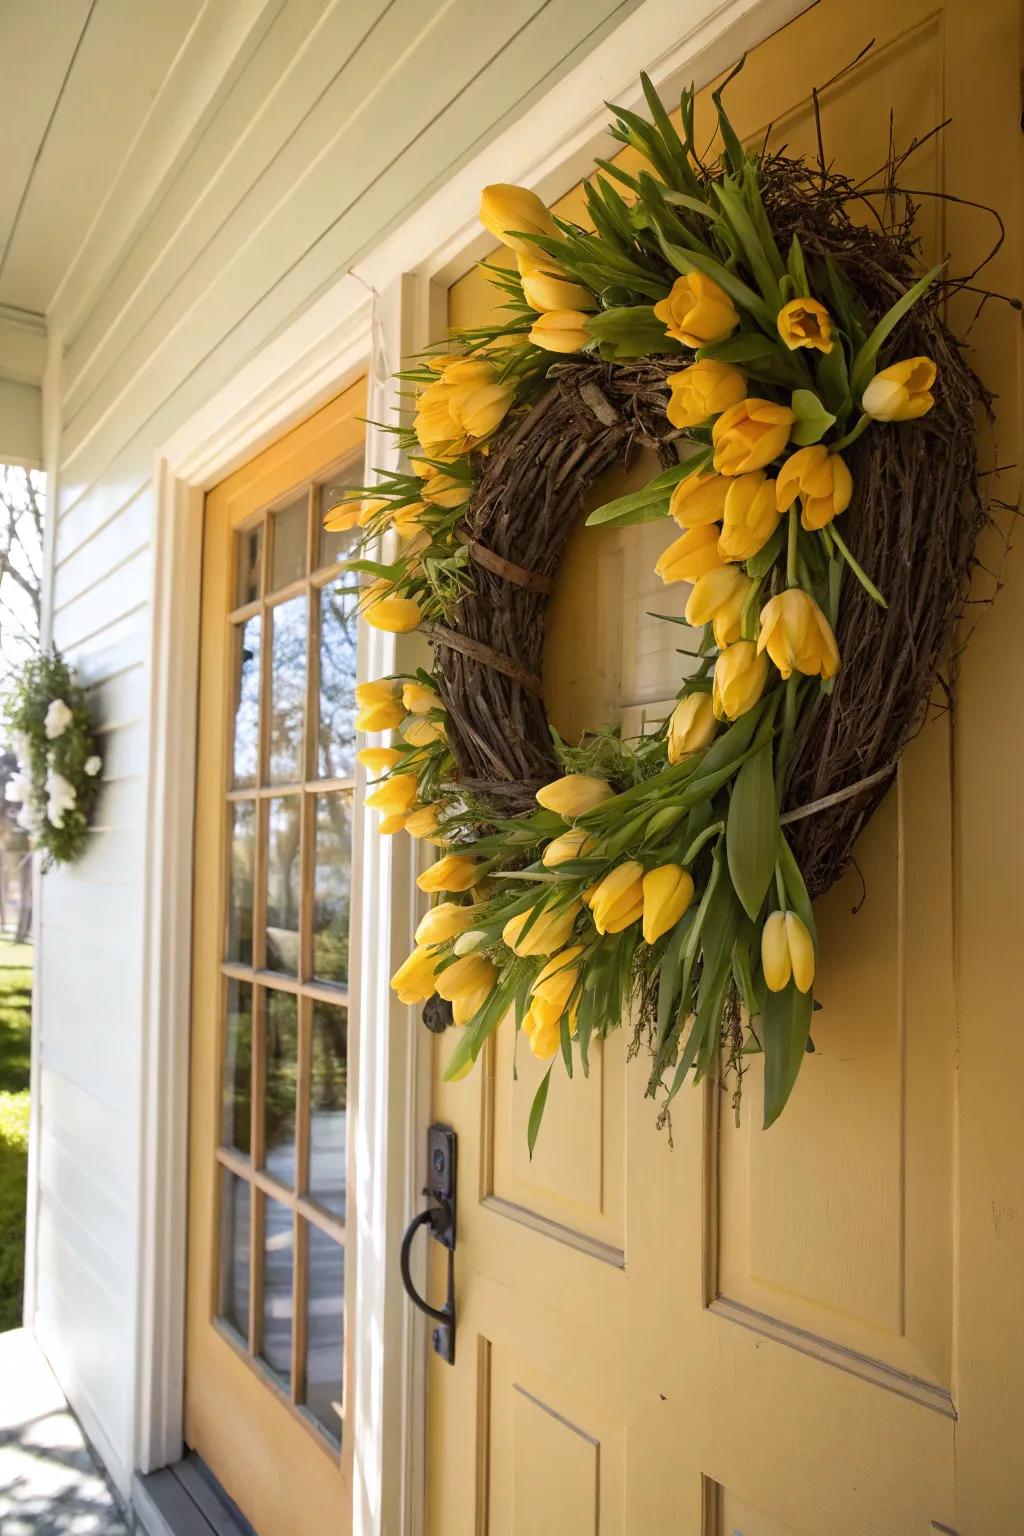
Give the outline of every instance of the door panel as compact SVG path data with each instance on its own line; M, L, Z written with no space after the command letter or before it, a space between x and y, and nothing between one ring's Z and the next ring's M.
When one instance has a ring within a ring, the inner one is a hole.
M937 711L905 753L896 784L858 844L856 865L817 906L824 958L814 1044L786 1113L770 1132L760 1131L760 1064L747 1071L738 1128L728 1094L685 1090L673 1104L670 1132L656 1130L644 1056L628 1061L629 1027L605 1043L595 1082L555 1077L534 1163L526 1158L526 1121L538 1071L506 1026L491 1040L483 1071L452 1085L440 1078L454 1038L436 1041L433 1111L460 1134L457 1365L429 1361L428 1536L569 1530L714 1536L923 1536L932 1531L1017 1533L1023 1508L1008 1447L1020 1412L992 1327L965 1360L958 1331L1013 1289L1010 1252L965 1294L957 1224L973 1206L956 1177L965 1154L957 1072L966 1045L957 1015L956 947L965 931L954 893L959 818L952 719ZM754 51L728 93L731 114L747 138L814 156L817 130L806 99L812 82L834 80L820 94L827 156L872 187L887 156L890 106L896 145L924 139L902 176L919 191L923 263L951 252L951 270L968 270L984 255L976 215L927 196L947 189L972 197L971 155L1004 156L1010 251L1019 251L1020 223L1009 143L1016 130L1017 3L991 0L979 29L967 8L925 0L899 6L824 0ZM689 633L652 615L680 616L686 588L662 588L652 568L668 536L656 527L576 530L549 611L544 687L552 720L567 738L616 717L633 731L675 697ZM999 462L1015 462L1014 386L1002 352L1006 314L971 335L981 376L1006 390ZM493 301L476 271L450 290L452 323L478 324ZM1020 1174L1009 1095L990 1139ZM966 1503L957 1450L967 1440L974 1468L1001 1459L1002 1481L974 1476ZM984 1404L987 1439L955 1420L963 1397ZM706 90L697 101L697 140L711 141L714 112ZM584 222L578 187L555 210ZM956 101L961 114L942 135L926 137ZM1011 1227L994 1204L993 1231ZM606 482L601 500L626 488Z
M351 1435L347 1430L345 1268L350 1173L346 1082L354 1024L348 1017L348 929L352 887L351 827L354 763L355 618L351 600L337 592L346 539L322 531L323 507L363 479L362 383L348 390L209 493L205 513L196 843L186 1403L186 1436L262 1536L319 1536L351 1529Z

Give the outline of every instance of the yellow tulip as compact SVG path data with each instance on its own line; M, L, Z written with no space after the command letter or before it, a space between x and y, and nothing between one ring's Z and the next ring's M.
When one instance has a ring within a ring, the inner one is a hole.
M847 508L852 496L852 479L849 469L839 453L831 453L821 443L797 450L785 461L775 482L776 502L780 513L786 511L800 495L802 503L802 525L808 532L824 527Z
M717 525L711 524L690 529L677 538L662 554L656 562L655 570L665 585L682 581L694 582L722 563L718 554L719 530Z
M831 351L834 344L832 337L832 319L826 307L813 298L797 297L785 304L777 315L777 328L780 336L788 349L813 348L827 354Z
M406 716L400 697L400 683L389 679L381 679L355 685L355 698L358 709L354 723L357 730L369 732L377 732L396 728Z
M389 813L382 816L377 825L377 832L382 835L393 835L403 830L406 824L407 817L401 813Z
M455 960L436 976L435 987L440 996L451 1002L461 998L479 998L481 1003L493 988L498 973L493 963L482 954L471 954Z
M718 563L695 582L684 611L687 623L695 627L700 627L711 621L720 608L735 601L738 595L742 594L741 602L750 590L750 580L736 565Z
M401 760L401 753L394 748L376 747L369 747L360 750L357 754L357 759L372 777L376 777L384 773Z
M586 858L596 846L596 839L583 828L573 828L555 838L545 847L541 861L546 868L553 868L566 861Z
M730 481L721 475L710 473L704 474L698 473L691 475L677 484L672 493L669 505L670 514L680 526L691 527L706 526L721 520Z
M737 562L748 560L758 553L773 535L782 517L775 500L775 485L767 479L763 470L733 477L726 499L722 533L717 547L722 560Z
M364 596L362 610L366 622L372 627L392 633L407 633L417 628L421 618L419 607L415 600L394 595L391 590L391 583L384 579L374 582L367 588Z
M347 531L357 526L365 526L372 516L390 505L384 500L345 499L327 512L323 520L323 526L326 531L333 532Z
M573 353L585 347L591 339L586 314L576 309L559 309L540 314L531 327L529 338L533 345L543 350L559 353Z
M561 1044L561 1012L556 1012L544 1003L543 999L533 999L523 1018L522 1029L532 1054L539 1059L548 1059L556 1053Z
M711 620L715 642L720 650L742 639L742 622L743 612L752 584L748 579L744 584L736 586L725 601L715 611Z
M896 362L876 373L863 392L861 403L863 413L879 421L905 421L919 418L929 411L934 403L933 389L937 371L935 363L927 357L916 357Z
M590 899L590 906L596 927L601 934L620 932L641 916L643 909L643 868L637 861L629 860L616 867L597 884Z
M581 909L577 901L566 907L541 913L524 935L524 929L533 917L533 909L516 915L505 924L502 934L503 942L516 954L522 957L548 955L564 945L572 933L576 917Z
M392 977L390 984L402 1003L409 1005L428 1000L436 990L435 978L438 960L423 949L417 946Z
M453 1000L451 1004L453 1024L459 1027L464 1027L469 1024L485 1000L489 992L480 995L472 994ZM455 1076L452 1081L458 1080L465 1075L473 1064L471 1060L467 1067Z
M839 670L840 658L832 630L824 614L812 597L799 587L787 589L769 600L760 613L760 630L757 647L759 653L766 651L785 679L795 670L807 675L819 675L825 679L833 677Z
M562 276L553 275L548 271L536 268L528 271L522 276L522 285L525 298L530 307L539 312L549 312L561 310L586 311L596 309L596 300L589 289Z
M422 480L421 494L425 502L450 510L461 505L468 500L472 488L470 484L427 465L423 460L412 462L423 466L422 472L417 468Z
M666 381L670 390L670 398L665 411L670 423L680 429L698 425L745 399L747 381L739 370L727 364L708 359L696 362L680 372L669 376Z
M615 793L605 780L581 774L570 774L549 783L536 792L535 798L541 807L554 812L570 822L595 808Z
M409 716L401 727L403 738L409 745L420 748L428 746L438 740L442 741L446 740L444 723L432 721L422 716Z
M533 234L556 237L558 232L550 213L538 195L528 189L508 184L493 184L484 188L480 196L479 216L482 223L497 239L516 252L530 253L538 248L527 238Z
M766 985L774 992L783 991L792 976L798 990L803 993L809 992L815 974L815 958L813 942L806 926L796 913L789 911L775 911L770 914L763 927L761 941L761 956Z
M757 703L765 687L768 677L768 658L759 653L754 642L741 640L727 646L721 653L716 663L713 685L713 701L714 713L719 720L738 718Z
M436 946L460 935L471 928L475 919L474 907L443 901L429 910L421 920L415 932L417 946L426 947Z
M716 733L716 726L711 695L706 692L694 692L681 699L676 705L669 722L667 750L669 763L675 765L708 746Z
M678 864L667 864L644 873L642 886L643 921L642 926L643 937L648 944L654 944L658 938L673 928L692 903L694 892L694 882L688 871Z
M439 378L420 393L413 425L421 446L431 455L448 450L457 454L471 450L494 431L504 418L514 397L514 388L502 381L498 370L494 364L483 358L461 358L445 365Z
M438 812L444 807L439 803L431 803L420 808L407 817L405 829L416 839L427 839L432 842L444 842L438 836Z
M406 710L416 714L425 715L433 709L443 709L443 704L439 693L433 688L416 681L405 682L402 688L402 699Z
M578 958L583 952L583 945L573 945L553 955L546 963L531 986L531 996L542 1001L546 1008L561 1014L567 1005L576 986L579 974Z
M730 408L717 419L712 430L715 470L724 475L733 476L763 468L781 453L789 438L796 417L790 408L765 399L749 398Z
M415 774L397 774L385 779L379 787L366 796L364 804L389 814L403 814L409 811L415 802L417 794L418 782Z
M654 305L654 314L666 326L666 335L694 349L725 339L736 329L740 322L740 317L730 298L715 281L696 270L676 279L668 296Z
M479 868L475 860L463 855L449 854L438 861L417 877L418 888L426 892L446 891L459 892L470 889L479 880Z
M409 503L396 509L390 520L391 525L399 536L404 539L411 539L423 532L420 520L422 514L426 509L426 503L420 500Z

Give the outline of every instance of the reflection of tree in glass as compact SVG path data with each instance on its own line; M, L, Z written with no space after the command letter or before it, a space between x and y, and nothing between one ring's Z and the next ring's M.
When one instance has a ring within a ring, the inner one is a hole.
M223 1087L224 1091L223 1136L225 1144L245 1153L250 1151L251 1141L252 989L247 983L230 982L228 992Z
M311 1077L311 1106L314 1112L343 1110L346 1106L347 1082L347 1016L345 1010L325 1005L316 1005L313 1017Z
M294 1179L294 1144L296 1113L297 1071L297 999L292 995L270 991L267 995L266 1018L266 1076L264 1116L265 1144L268 1166L274 1149L284 1149L286 1156L273 1159L273 1170L277 1175L290 1181Z
M344 983L348 978L351 866L351 799L347 793L318 796L316 814L316 845L313 924L314 930L314 974L321 980Z
M233 820L231 847L231 882L228 945L228 958L248 965L252 960L255 832L255 804L249 800L234 803L232 812Z
M276 783L297 782L303 778L303 726L306 680L307 624L307 603L304 595L276 606L272 611L270 769L271 780Z
M255 784L258 768L260 664L261 621L259 615L254 615L243 624L237 632L237 643L240 653L234 729L234 782L239 785Z
M300 906L300 799L297 793L286 798L270 800L268 823L267 924L267 966L271 969L297 973Z
M323 778L341 778L351 776L354 770L355 733L356 624L354 595L343 595L337 588L327 587L321 593L319 762L319 775Z

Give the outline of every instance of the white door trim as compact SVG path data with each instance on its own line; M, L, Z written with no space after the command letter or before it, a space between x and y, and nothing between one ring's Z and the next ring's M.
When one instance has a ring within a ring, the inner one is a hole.
M146 1020L140 1126L143 1177L135 1416L135 1467L149 1471L177 1458L182 1445L192 841L202 493L370 366L371 419L386 420L392 397L387 382L396 361L439 335L445 290L492 244L475 217L479 187L497 179L534 187L548 200L566 191L591 168L594 155L613 152L603 100L641 106L638 74L644 68L665 94L692 80L699 86L806 8L809 0L692 0L684 16L676 0L646 0L609 37L308 308L157 451L154 470L156 569L153 601L148 874L145 931ZM359 957L356 1004L362 1021L356 1077L355 1303L358 1317L353 1357L355 1532L360 1536L419 1536L424 1522L424 1333L397 1286L396 1244L419 1191L421 1147L429 1108L429 1056L409 1011L395 1004L387 986L393 963L407 949L415 911L415 857L406 839L379 839L362 817L355 828L365 911L388 912L389 922L375 930L357 918L352 951ZM360 644L359 675L377 677L401 664L393 637L367 630ZM367 468L384 468L394 452L390 436L369 430Z

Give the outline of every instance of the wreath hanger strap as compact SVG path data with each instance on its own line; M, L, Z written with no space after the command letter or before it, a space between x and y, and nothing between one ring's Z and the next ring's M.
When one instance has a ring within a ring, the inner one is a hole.
M483 567L502 578L526 589L549 595L554 587L550 578L529 570L502 557L470 536L464 530L456 529L456 537L469 551L473 559Z
M479 641L453 631L443 626L435 624L428 627L428 636L433 643L443 645L509 677L520 684L525 690L538 697L542 697L543 689L541 679L504 654Z

